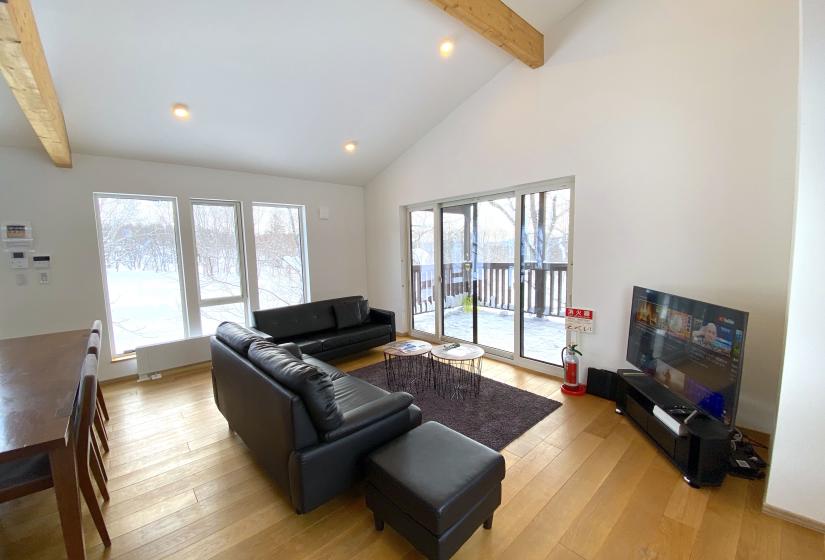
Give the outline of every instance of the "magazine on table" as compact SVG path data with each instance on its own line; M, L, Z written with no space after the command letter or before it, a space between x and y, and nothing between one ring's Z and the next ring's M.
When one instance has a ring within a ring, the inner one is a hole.
M392 348L406 354L413 354L419 352L427 347L428 343L420 341L402 341L404 342L399 342L392 345Z

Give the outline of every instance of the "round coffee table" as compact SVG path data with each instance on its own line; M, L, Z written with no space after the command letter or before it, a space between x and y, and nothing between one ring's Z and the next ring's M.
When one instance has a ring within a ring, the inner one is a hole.
M482 375L481 375L484 351L481 347L475 345L462 343L457 348L449 349L450 344L433 347L431 351L433 366L435 391L442 397L450 399L465 399L467 395L478 396L480 392Z
M384 358L388 387L391 391L414 390L422 390L432 385L432 362L429 356L433 346L426 341L416 340L409 340L390 344L384 348Z

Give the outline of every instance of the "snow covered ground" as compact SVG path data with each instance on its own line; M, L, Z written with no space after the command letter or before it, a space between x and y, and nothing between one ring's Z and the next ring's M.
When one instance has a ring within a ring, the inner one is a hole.
M106 271L116 353L123 354L140 346L184 338L185 333L183 311L181 305L181 291L177 269L167 272L140 271L110 268Z
M557 364L560 362L560 353L566 342L566 332L564 326L564 317L548 317L540 318L528 313L524 319L524 345L526 357ZM486 346L512 352L514 351L514 312L481 307L478 310L478 342ZM446 309L444 331L445 335L463 340L472 340L472 312L465 312L461 306ZM435 311L414 315L414 329L430 333L435 333Z

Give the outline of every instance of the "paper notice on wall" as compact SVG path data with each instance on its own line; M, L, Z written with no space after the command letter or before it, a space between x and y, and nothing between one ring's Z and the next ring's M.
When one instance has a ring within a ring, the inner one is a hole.
M567 307L565 314L565 326L566 330L584 333L593 333L594 317L594 311L591 309Z

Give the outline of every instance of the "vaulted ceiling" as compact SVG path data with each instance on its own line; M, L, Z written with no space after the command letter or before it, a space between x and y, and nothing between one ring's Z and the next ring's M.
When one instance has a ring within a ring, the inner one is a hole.
M178 0L160 3L77 0L70 2L31 0L42 41L62 107L73 152L258 172L360 185L372 178L513 59L426 0L237 0L233 2L206 0ZM0 80L0 146L39 147L39 143L8 88ZM507 0L508 5L544 33L584 0ZM183 123L172 119L170 109L176 101L190 105L191 119ZM437 47L444 38L452 38L456 46L453 56L442 60ZM357 140L358 150L350 155L342 149L347 140Z

